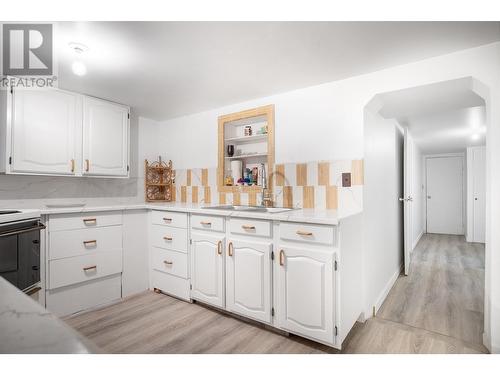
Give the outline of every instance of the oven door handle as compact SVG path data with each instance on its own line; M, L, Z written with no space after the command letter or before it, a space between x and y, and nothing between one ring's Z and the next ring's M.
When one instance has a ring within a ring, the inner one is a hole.
M46 226L40 222L38 222L36 226L35 226L24 228L9 231L1 232L0 233L0 238L29 232L42 230L46 228Z

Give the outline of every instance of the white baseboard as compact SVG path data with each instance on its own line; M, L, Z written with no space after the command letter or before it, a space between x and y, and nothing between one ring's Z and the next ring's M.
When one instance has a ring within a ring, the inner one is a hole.
M399 268L391 277L384 288L375 302L374 307L375 305L375 313L376 315L378 311L387 297L394 284L404 268L404 264L401 264ZM371 317L372 315L372 311L369 311L366 315Z
M412 250L410 251L413 251L417 245L424 233L424 230L422 230L415 240L412 245Z

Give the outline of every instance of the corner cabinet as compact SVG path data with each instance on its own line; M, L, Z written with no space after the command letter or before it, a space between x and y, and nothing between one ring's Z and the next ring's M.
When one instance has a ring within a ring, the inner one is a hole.
M72 176L129 177L129 107L60 89L11 89L0 94L0 142L1 148L0 171L9 174L18 174Z
M129 111L128 107L93 98L85 97L83 100L83 165L82 170L84 175L109 176L127 176L128 172L129 127L128 124Z

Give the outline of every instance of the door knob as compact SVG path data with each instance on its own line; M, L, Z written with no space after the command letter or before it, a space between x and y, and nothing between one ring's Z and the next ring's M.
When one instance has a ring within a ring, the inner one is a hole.
M431 199L431 196L429 195L428 194L427 199Z

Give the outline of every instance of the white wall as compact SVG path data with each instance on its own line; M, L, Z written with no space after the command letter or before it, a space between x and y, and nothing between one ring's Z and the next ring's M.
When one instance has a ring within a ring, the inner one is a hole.
M423 180L424 169L423 166L423 159L421 150L412 137L408 139L411 144L411 152L410 161L411 165L410 169L412 172L410 177L411 183L411 194L413 199L412 206L412 242L411 252L415 248L425 229L425 210L424 212L425 204L425 195Z
M398 123L394 120L385 119L369 110L365 111L365 181L363 201L364 202L363 213L364 249L363 272L365 279L365 315L370 316L374 305L377 312L400 272L403 259L403 205L398 198L403 196L403 137Z
M490 231L491 227L500 227L500 194L491 195L491 191L500 191L500 169L494 167L500 164L500 71L498 67L500 60L500 42L466 50L343 80L232 105L163 122L157 135L161 140L161 152L172 159L176 168L215 167L217 162L217 119L219 115L272 103L276 105L276 163L316 160L355 159L363 157L363 111L365 106L376 94L448 80L466 77L474 77L475 89L486 101L488 123L487 140L488 147L487 158L488 183L487 194L487 218L485 329L487 333L485 341L488 345L491 339L493 351L500 351L500 272L490 272L500 269L500 231Z

